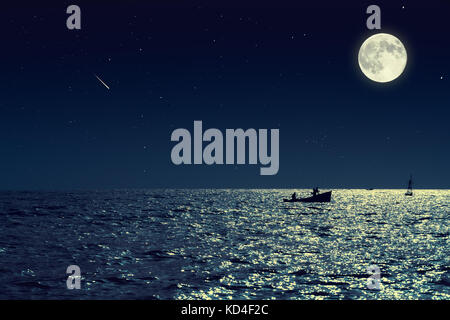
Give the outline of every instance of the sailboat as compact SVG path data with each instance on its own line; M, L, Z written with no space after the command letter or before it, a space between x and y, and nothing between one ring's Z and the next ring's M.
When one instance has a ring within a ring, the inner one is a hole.
M412 175L410 175L410 178L408 182L408 189L406 193L405 192L405 196L413 196L412 185Z

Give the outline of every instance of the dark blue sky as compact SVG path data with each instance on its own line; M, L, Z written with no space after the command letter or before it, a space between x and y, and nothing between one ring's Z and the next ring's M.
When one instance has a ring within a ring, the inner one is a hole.
M449 188L450 174L449 122L450 82L449 1L376 1L382 11L382 32L394 34L403 42L409 55L405 74L390 84L377 84L367 79L359 70L357 55L360 44L376 31L366 29L366 9L373 1L353 1L340 6L331 1L319 1L317 5L283 1L177 1L89 1L16 2L2 5L0 32L2 41L0 99L0 189L46 189L180 187L347 187L404 188L411 172L418 188ZM276 176L259 176L259 166L175 166L170 162L171 132L178 127L193 130L193 120L202 120L204 128L257 128L280 128L280 170ZM66 27L66 9L69 4L78 4L82 11L82 30L70 32ZM112 89L104 88L93 74L98 74Z

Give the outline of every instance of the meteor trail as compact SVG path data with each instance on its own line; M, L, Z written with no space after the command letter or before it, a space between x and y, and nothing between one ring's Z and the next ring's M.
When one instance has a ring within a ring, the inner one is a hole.
M95 74L94 75L109 91L110 89L110 87Z

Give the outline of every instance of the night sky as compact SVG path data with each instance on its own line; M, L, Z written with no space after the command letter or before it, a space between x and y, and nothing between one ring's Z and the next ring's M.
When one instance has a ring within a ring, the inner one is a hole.
M345 5L332 1L131 1L75 1L2 2L0 25L1 42L0 107L0 189L47 190L174 187L295 188L318 186L322 188L405 188L409 175L413 174L416 188L449 188L450 138L450 54L449 21L450 3L446 1L345 1ZM260 165L175 166L170 159L170 152L175 143L170 141L172 130L185 128L193 132L193 120L202 120L204 128L280 129L280 169L276 176L259 176ZM376 83L366 78L359 69L357 58L359 47L365 39L378 32L392 33L402 41L408 53L408 63L402 76L388 84ZM373 3L381 7L381 30L367 30L365 9ZM71 3L81 6L81 30L68 30L66 9ZM96 78L97 74L111 89L106 89Z

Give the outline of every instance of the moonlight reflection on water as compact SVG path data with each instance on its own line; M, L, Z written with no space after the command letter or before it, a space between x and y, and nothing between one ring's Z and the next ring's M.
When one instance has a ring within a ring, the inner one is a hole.
M449 239L448 218L450 190L415 190L414 197L404 197L404 190L333 190L332 203L283 203L281 199L290 195L295 190L121 190L105 192L0 192L1 225L0 246L1 269L0 280L3 285L0 298L55 298L155 299L449 299ZM82 276L82 289L76 292L65 288L66 267L73 264L80 265ZM367 267L374 264L381 268L381 291L367 290ZM301 196L309 190L296 190Z

